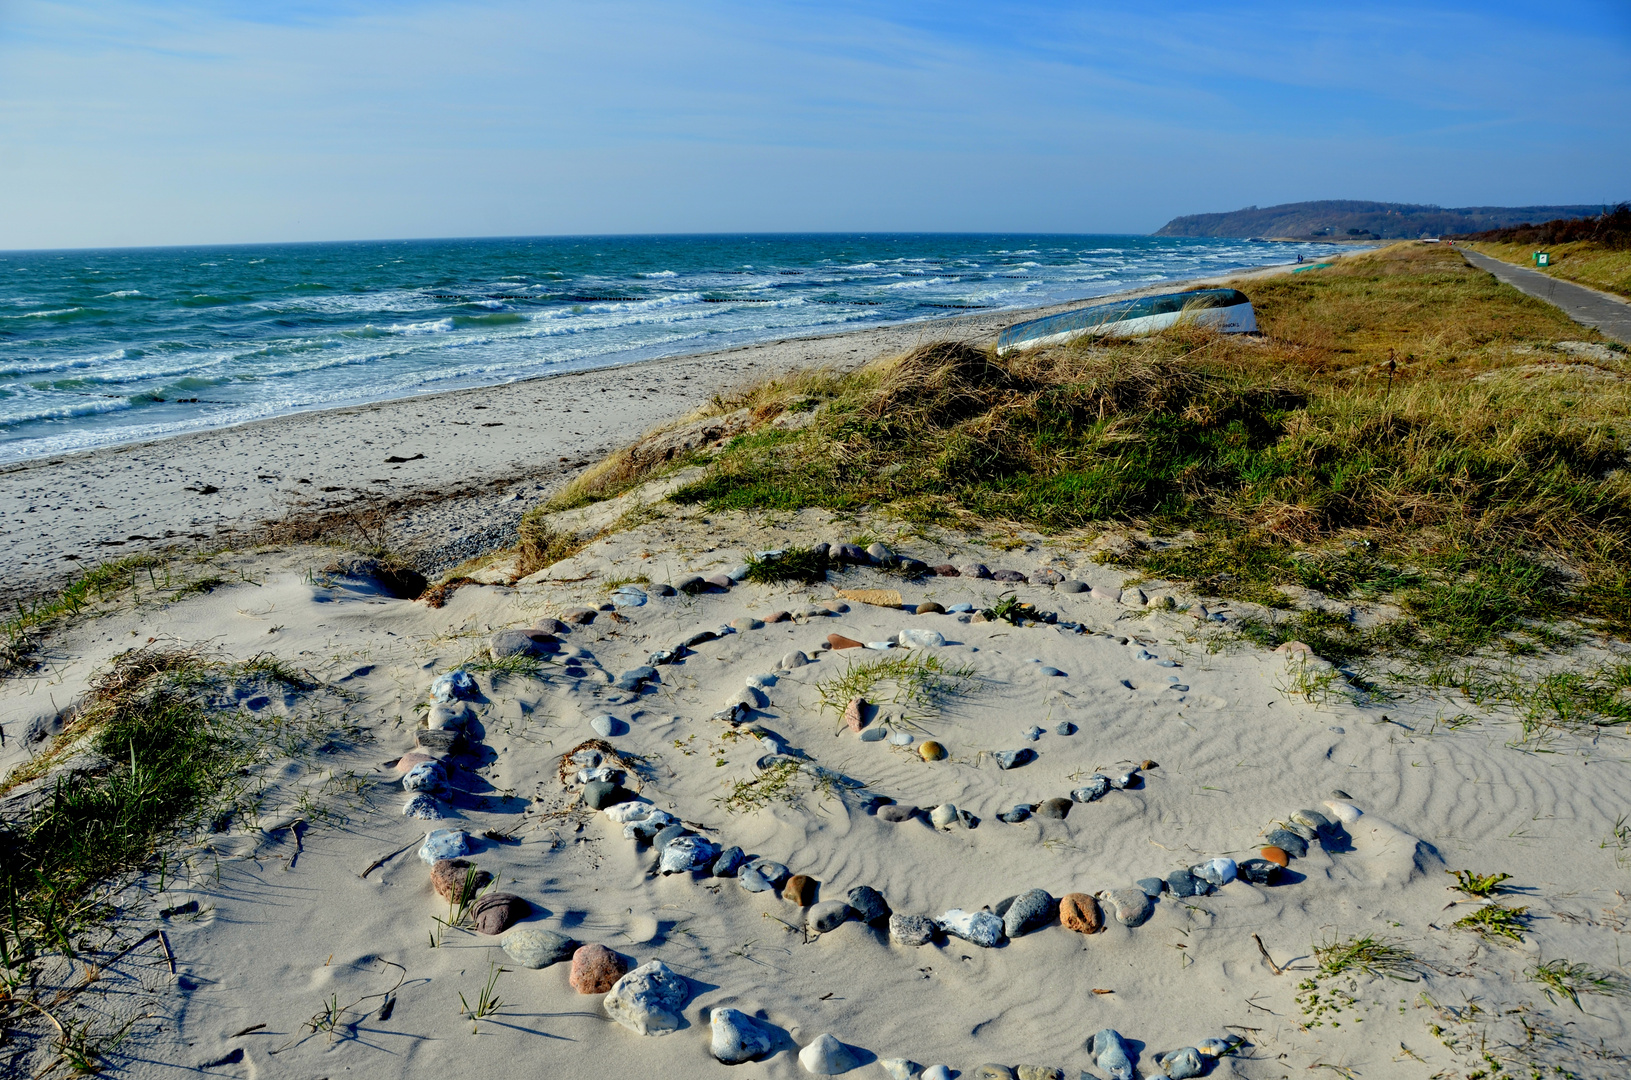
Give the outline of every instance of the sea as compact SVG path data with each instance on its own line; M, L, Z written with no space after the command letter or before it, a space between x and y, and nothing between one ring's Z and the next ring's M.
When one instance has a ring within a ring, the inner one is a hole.
M0 464L304 412L888 323L925 322L982 310L1020 309L1095 297L1123 289L1330 254L1335 245L1109 235L800 234L793 235L621 236L347 242L131 249L0 252Z

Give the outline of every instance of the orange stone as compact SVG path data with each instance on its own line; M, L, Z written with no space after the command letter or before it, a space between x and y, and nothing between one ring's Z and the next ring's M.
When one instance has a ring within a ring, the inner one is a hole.
M1104 924L1103 915L1097 900L1092 896L1080 893L1071 893L1063 897L1060 902L1059 913L1062 925L1067 929L1086 934L1096 933L1103 929Z
M863 643L838 634L834 633L828 635L827 641L832 650L839 650L853 648L865 648Z
M943 759L946 755L946 750L939 742L931 740L921 744L919 748L920 755L924 761L934 761Z
M1261 857L1283 868L1289 866L1289 856L1287 852L1278 846L1266 846L1260 850Z
M627 961L618 954L599 944L588 944L581 947L574 953L569 974L569 985L580 994L606 994L628 969Z
M799 873L788 879L782 890L782 898L800 907L810 907L815 901L818 885L814 878Z

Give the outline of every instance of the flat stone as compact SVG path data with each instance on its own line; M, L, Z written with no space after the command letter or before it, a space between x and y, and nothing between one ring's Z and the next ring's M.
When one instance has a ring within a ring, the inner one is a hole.
M558 652L560 648L558 638L541 630L528 630L505 630L494 633L489 642L489 654L494 661L515 656L536 657Z
M1149 877L1136 880L1135 885L1149 896L1157 899L1166 889L1167 884L1165 879L1157 877Z
M1269 833L1265 839L1267 845L1280 848L1293 858L1302 858L1306 856L1308 845L1304 839L1286 829L1275 829Z
M803 651L794 651L787 654L782 658L780 668L790 671L807 665L810 661Z
M933 920L923 916L907 915L897 913L890 916L888 925L891 942L906 946L921 946L929 943L933 940L936 930Z
M462 733L456 730L435 730L426 728L417 730L415 738L417 746L433 753L451 753L462 739Z
M720 854L720 846L701 837L688 835L675 838L662 848L659 863L660 872L664 874L686 873L710 866Z
M702 578L705 585L722 590L729 590L735 583L728 573L721 573Z
M788 880L791 874L788 868L782 864L763 858L753 859L749 865L766 878L773 887L779 888Z
M462 830L434 830L427 835L425 840L419 849L419 857L426 863L433 866L437 861L445 859L454 859L468 854L472 851L470 835Z
M711 868L712 875L718 877L731 877L735 875L745 859L745 854L740 846L731 846L725 848L716 858Z
M1016 804L1012 809L996 814L998 820L1011 824L1018 824L1030 818L1034 810L1034 804Z
M1185 1047L1163 1054L1157 1062L1170 1080L1190 1080L1203 1074L1205 1064L1199 1051L1193 1047Z
M1317 810L1304 809L1294 812L1291 816L1291 821L1308 827L1318 833L1332 828L1336 823Z
M883 821L894 823L898 823L910 820L919 813L919 807L903 804L892 804L880 808L876 815Z
M623 733L626 727L622 721L615 717L608 714L602 714L591 719L590 724L591 729L601 738L611 738Z
M746 632L762 628L764 624L760 621L750 616L743 616L732 620L729 625L734 629L740 632Z
M640 1035L664 1035L680 1027L683 1023L681 1012L691 993L686 979L660 960L653 960L627 973L608 991L603 1001L603 1010L615 1021Z
M1002 918L987 910L965 911L961 909L951 909L943 914L937 921L945 932L983 948L994 948L1004 940L1005 932Z
M896 609L900 609L905 604L899 590L889 589L846 589L837 591L845 599L874 606Z
M1054 916L1057 906L1053 897L1043 890L1033 889L1019 895L1003 915L1005 933L1011 940L1047 924Z
M859 732L864 727L868 704L863 697L855 697L848 702L843 713L843 722L848 729L855 732Z
M1210 891L1210 886L1202 880L1197 878L1187 869L1182 869L1171 872L1167 877L1168 888L1175 897L1187 897L1199 895L1207 895Z
M1073 804L1070 799L1054 797L1046 800L1039 804L1036 813L1038 817L1056 820L1061 820L1067 817Z
M682 824L676 821L663 827L654 834L651 839L652 846L660 850L666 848L669 844L683 836L689 835L689 830Z
M919 753L924 761L937 761L946 757L946 749L936 740L926 740L919 748Z
M876 924L886 921L892 913L887 901L879 891L869 886L860 886L850 890L848 894L848 905L852 910L857 921L868 924Z
M728 1065L739 1064L759 1058L769 1053L774 1046L774 1039L765 1027L738 1010L730 1008L714 1009L710 1018L711 1036L710 1051L717 1060Z
M1027 575L1018 571L1008 569L996 570L990 574L991 580L1007 583L1024 583L1028 581Z
M774 887L767 877L758 870L750 866L739 869L737 876L738 882L742 889L751 893L771 892Z
M930 813L930 822L938 828L945 829L958 822L959 818L958 809L954 804L947 803L936 806Z
M1260 856L1265 860L1281 867L1289 867L1289 855L1285 850L1277 846L1264 846L1260 851Z
M1021 1064L1016 1067L1016 1072L1019 1080L1064 1080L1064 1073L1058 1067Z
M930 601L918 604L914 610L914 613L919 615L930 614L941 614L945 613L945 608L938 603Z
M865 647L865 643L834 633L828 635L827 641L831 649L839 650Z
M971 1075L974 1080L1017 1080L1017 1074L1013 1069L1005 1065L993 1063L986 1063L975 1068Z
M627 962L622 956L600 944L587 944L580 947L573 953L569 977L569 985L580 994L603 994L609 992L613 986L628 970Z
M944 563L931 566L931 571L934 575L944 577L956 577L961 576L957 567L948 563Z
M1236 877L1237 867L1234 860L1225 858L1214 858L1191 868L1191 873L1215 888L1219 888L1233 881Z
M438 861L432 866L431 881L434 891L443 899L453 904L467 903L478 895L493 879L490 873L476 869L474 864L464 859L444 859Z
M1036 759L1036 752L1029 748L1021 748L1012 750L995 751L992 756L999 769L1006 771L1023 766Z
M1258 858L1244 860L1237 867L1237 876L1242 880L1255 884L1271 885L1279 878L1282 865L1266 859Z
M830 1034L822 1033L798 1053L798 1060L805 1071L815 1075L837 1075L855 1068L858 1063L852 1051Z
M547 634L556 636L569 634L572 628L566 623L554 618L546 617L540 619L534 624L533 629Z
M1044 677L1066 677L1066 673L1055 667L1044 665L1037 669L1039 674Z
M591 809L602 810L609 806L634 799L633 794L615 783L605 780L596 780L585 785L582 794L583 803Z
M598 613L596 609L583 606L578 606L565 609L559 613L559 619L566 623L576 625L586 625L593 622Z
M1154 906L1151 897L1140 888L1122 888L1103 891L1099 895L1099 899L1108 903L1117 921L1128 927L1136 927L1142 925L1152 915Z
M1077 580L1063 580L1055 585L1056 591L1072 594L1077 594L1085 592L1089 590L1089 586L1085 583Z
M901 731L890 733L888 740L891 745L902 747L909 746L914 742L914 736L907 732Z
M1103 915L1097 900L1093 896L1082 893L1069 893L1059 901L1059 917L1062 924L1066 929L1085 934L1093 934L1103 929Z
M503 939L501 944L506 954L518 965L529 968L538 969L571 959L576 951L577 945L571 938L547 929L536 927L521 927L511 930Z
M818 933L829 933L835 930L850 918L853 913L848 903L838 900L821 901L809 907L806 917L806 926Z
M506 930L516 922L530 914L532 909L530 903L521 897L504 893L490 893L476 900L469 909L477 932L489 936L495 936Z
M926 628L908 628L900 631L898 636L899 644L905 648L933 648L945 646L945 638L937 631Z
M782 899L799 907L808 907L815 903L820 883L808 875L798 874L787 879L782 889Z
M1111 782L1109 778L1098 774L1089 777L1086 783L1082 787L1075 789L1071 792L1071 797L1075 802L1084 803L1092 802L1101 798L1111 790Z

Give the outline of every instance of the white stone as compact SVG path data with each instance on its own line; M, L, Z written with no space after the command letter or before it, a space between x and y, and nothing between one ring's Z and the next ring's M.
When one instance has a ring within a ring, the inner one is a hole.
M750 1017L736 1009L725 1008L714 1010L711 1017L712 1040L710 1049L716 1059L728 1065L740 1064L769 1053L775 1044L770 1033Z
M958 808L953 804L947 803L935 807L930 814L930 820L937 828L948 828L959 820Z
M905 648L919 648L940 647L945 645L945 638L937 631L926 628L908 628L900 631L899 636L900 645Z
M1146 603L1146 596L1139 588L1133 588L1122 591L1120 595L1120 601L1124 606L1135 607L1143 607Z
M952 1080L951 1074L949 1068L944 1065L935 1065L927 1068L921 1075L921 1080Z
M456 858L471 853L471 837L462 830L435 830L427 834L424 842L419 850L419 857L427 864L433 864L439 860Z
M629 801L605 807L601 812L616 824L627 824L643 820L656 810L651 804L637 801Z
M701 837L690 835L676 837L663 848L659 863L661 872L667 874L687 872L710 864L722 852L720 847Z
M678 1028L682 1022L680 1012L690 995L689 987L685 979L659 959L638 967L621 977L603 999L603 1008L609 1017L639 1035L663 1035Z
M981 947L992 948L1000 944L1005 935L1005 929L1001 918L986 910L966 912L961 909L952 909L943 914L938 921L946 932Z
M832 1035L823 1033L801 1050L798 1056L801 1065L807 1072L817 1075L834 1075L846 1072L856 1067L857 1062L852 1052Z
M878 1062L886 1074L893 1080L909 1080L918 1075L921 1068L917 1063L905 1058L894 1058L890 1059L882 1059Z

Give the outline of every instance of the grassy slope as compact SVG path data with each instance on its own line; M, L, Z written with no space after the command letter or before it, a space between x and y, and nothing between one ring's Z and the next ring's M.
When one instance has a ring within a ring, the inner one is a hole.
M1297 633L1331 657L1388 649L1427 658L1461 653L1498 641L1530 649L1538 620L1569 613L1631 631L1631 579L1623 568L1631 533L1631 483L1623 473L1631 384L1620 378L1537 380L1499 371L1533 365L1554 341L1595 337L1554 309L1500 284L1446 248L1405 244L1320 271L1247 283L1267 336L1261 343L1182 330L1152 339L1036 351L1001 360L965 346L940 345L843 377L812 374L762 384L738 401L762 417L819 402L816 421L797 432L761 427L732 441L700 480L673 496L719 509L880 508L921 524L980 526L994 519L1053 533L1128 524L1159 534L1193 533L1191 543L1129 555L1128 567L1158 577L1196 581L1207 592L1284 606L1280 584L1302 584L1338 596L1391 596L1408 614L1383 631L1361 631L1341 620L1308 614L1264 633L1271 639Z
M1581 241L1549 245L1480 242L1469 245L1479 251L1496 258L1625 297L1631 298L1631 250L1613 250L1594 243ZM1552 262L1548 268L1534 267L1531 256L1538 249L1551 252Z

